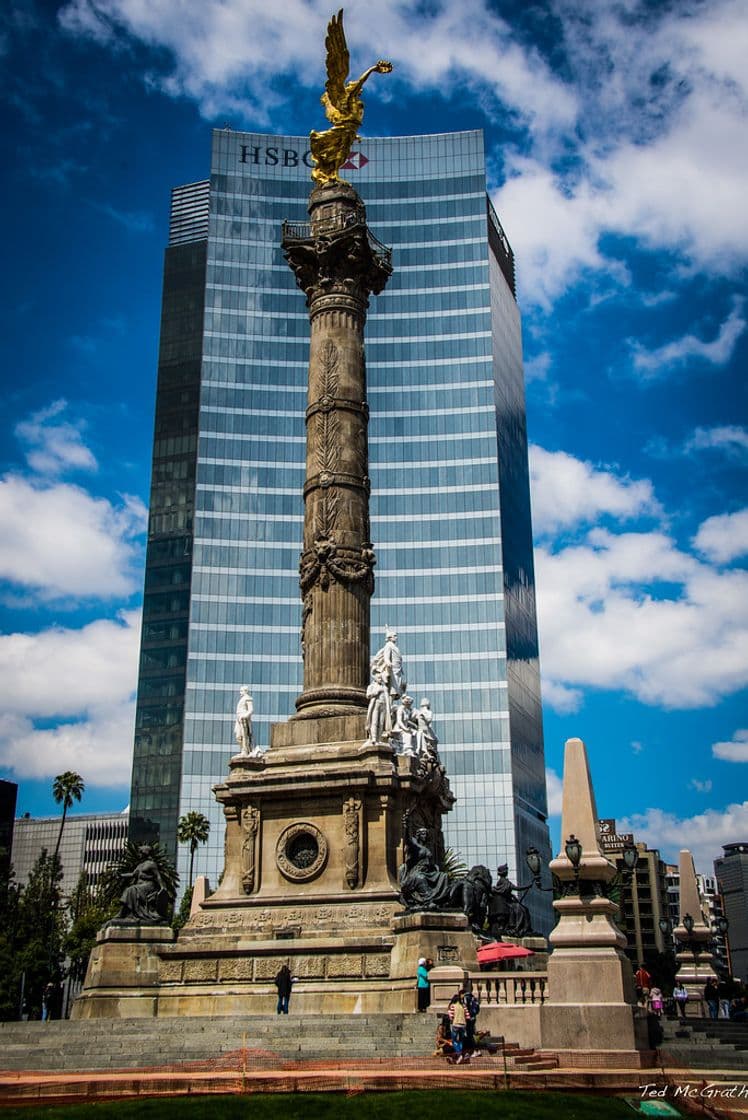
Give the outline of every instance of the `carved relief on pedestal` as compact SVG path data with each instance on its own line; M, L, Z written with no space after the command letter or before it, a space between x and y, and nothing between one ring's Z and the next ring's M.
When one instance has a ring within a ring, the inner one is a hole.
M256 806L246 805L240 810L240 819L242 834L241 857L241 876L242 886L246 894L251 894L256 888L257 845L260 823L260 811Z
M329 846L326 838L317 826L309 822L299 822L286 827L279 837L276 846L276 863L283 875L288 879L295 882L303 882L314 878L322 872L327 860Z
M362 801L354 796L349 796L343 803L344 830L345 840L345 882L347 887L353 890L362 884L361 859L361 817Z

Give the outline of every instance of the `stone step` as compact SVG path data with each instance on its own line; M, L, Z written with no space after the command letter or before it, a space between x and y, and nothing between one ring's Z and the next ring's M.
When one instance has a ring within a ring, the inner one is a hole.
M687 1066L697 1069L711 1070L715 1069L748 1070L748 1054L744 1051L726 1051L722 1048L713 1050L695 1046L683 1046L676 1049L666 1045L663 1049L664 1062L668 1065L668 1058L680 1065Z
M341 1015L315 1018L276 1016L236 1018L220 1017L54 1022L46 1024L34 1022L0 1024L0 1069L65 1070L135 1068L178 1065L183 1062L220 1060L223 1056L247 1051L246 1063L251 1064L253 1049L281 1060L329 1060L333 1054L346 1059L408 1057L432 1053L435 1025L433 1016L399 1015L355 1017Z

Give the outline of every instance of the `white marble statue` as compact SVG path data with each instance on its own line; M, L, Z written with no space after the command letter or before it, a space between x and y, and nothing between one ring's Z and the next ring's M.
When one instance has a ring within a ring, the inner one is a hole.
M417 719L413 709L413 699L405 694L396 710L393 732L393 737L397 738L398 753L409 756L414 758L416 751Z
M416 716L417 727L416 738L416 746L419 755L435 754L438 741L432 727L433 715L428 698L423 698Z
M376 669L382 674L392 698L404 696L407 686L403 665L403 659L397 644L398 635L394 630L388 627L385 632L385 644L373 657L371 663L372 675Z
M367 740L372 743L386 741L392 730L391 708L388 688L383 673L375 668L372 673L372 680L367 688L368 707L367 712L366 726Z
M234 736L240 748L240 754L251 757L255 757L262 753L254 742L252 722L253 710L253 702L247 685L240 687L240 694L236 709L236 718L234 728Z

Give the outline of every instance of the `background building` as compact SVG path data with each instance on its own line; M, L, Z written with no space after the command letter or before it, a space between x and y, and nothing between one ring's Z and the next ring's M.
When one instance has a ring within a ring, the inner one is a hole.
M63 870L61 893L66 897L75 888L81 873L85 871L89 884L95 886L107 865L120 855L127 839L129 813L126 808L122 813L74 814L67 816L59 853ZM17 884L25 885L43 848L53 854L60 829L60 816L36 819L26 816L15 819L12 859Z
M653 962L657 955L671 948L671 939L665 937L659 926L660 919L669 917L669 897L666 881L666 866L657 850L649 850L645 842L636 842L632 833L617 833L615 819L600 820L600 839L604 854L615 863L622 877L620 889L620 912L615 921L627 938L627 955L634 964ZM625 867L623 849L626 844L635 844L638 854L636 869L631 877L624 875Z
M0 874L7 874L10 861L13 837L18 788L17 784L6 780L0 780Z
M724 906L724 914L729 922L727 937L732 975L748 982L748 843L734 843L723 846L723 856L715 861L714 868Z
M371 231L393 250L394 276L369 310L367 344L372 537L378 558L371 624L374 649L382 644L385 625L397 627L412 697L431 699L443 756L458 803L445 828L447 842L470 864L506 862L524 879L524 851L532 844L549 859L520 325L512 252L487 196L482 132L445 135L366 140L343 169L366 203ZM201 862L214 882L223 864L223 822L209 788L226 775L238 689L246 682L254 697L256 739L267 746L269 724L289 717L301 688L299 558L302 531L308 329L307 308L280 250L281 221L305 221L311 164L306 140L225 131L214 131L211 178L173 191L170 242L166 254L148 551L131 806L133 838L156 835L173 851L178 816L196 808L212 820L209 847ZM550 925L549 896L530 893L537 929Z

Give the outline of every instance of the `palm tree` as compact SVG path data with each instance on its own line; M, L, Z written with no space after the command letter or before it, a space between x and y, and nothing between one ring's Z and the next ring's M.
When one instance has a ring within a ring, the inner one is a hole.
M53 785L53 796L56 803L63 805L62 817L54 854L54 860L57 861L63 833L67 811L72 805L74 800L79 802L85 789L84 781L78 773L71 771L67 771L55 777Z
M180 817L178 823L177 835L179 843L190 843L189 887L192 887L194 859L198 844L207 842L210 829L210 821L198 811L192 810L184 816Z

